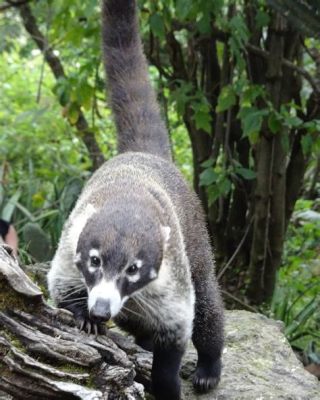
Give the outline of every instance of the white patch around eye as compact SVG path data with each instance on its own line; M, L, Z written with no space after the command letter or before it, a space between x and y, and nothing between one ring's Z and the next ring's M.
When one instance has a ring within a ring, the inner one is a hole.
M100 253L98 249L94 248L91 248L89 252L89 257L96 257L100 258ZM87 263L88 271L91 273L95 273L99 267L91 265L90 258Z
M127 275L127 277L128 281L132 283L136 283L140 278L140 273L139 271L137 272L133 275Z
M157 278L158 275L155 269L153 268L152 268L149 273L149 278L153 280L153 279Z
M102 279L99 284L93 287L89 293L88 300L88 306L89 312L93 307L99 298L110 302L110 307L111 317L116 316L119 312L124 302L125 297L122 301L120 293L114 281L107 281L104 279Z
M94 267L89 265L88 267L88 271L93 274L94 273L97 271L98 267Z
M94 248L92 248L91 250L90 248L89 255L91 257L100 257L100 253L98 249Z

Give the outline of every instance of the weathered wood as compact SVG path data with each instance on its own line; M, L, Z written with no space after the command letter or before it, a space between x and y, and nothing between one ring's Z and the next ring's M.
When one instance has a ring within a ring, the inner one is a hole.
M72 316L69 312L51 307L45 301L41 291L22 270L7 246L0 246L0 389L10 394L16 399L87 399L141 399L145 396L143 387L135 381L140 379L148 385L150 378L151 354L142 350L127 338L113 331L110 335L96 337L80 333L74 325ZM41 276L43 280L45 274L45 266Z

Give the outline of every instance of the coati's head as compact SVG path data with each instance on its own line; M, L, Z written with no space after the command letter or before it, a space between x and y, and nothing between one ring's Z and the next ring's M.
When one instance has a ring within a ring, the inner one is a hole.
M88 292L88 309L91 319L106 320L117 315L128 298L137 291L143 288L157 278L162 260L165 247L170 235L170 228L162 225L157 218L142 207L125 207L121 206L108 210L102 210L89 219L79 238L77 246L76 265L84 277Z

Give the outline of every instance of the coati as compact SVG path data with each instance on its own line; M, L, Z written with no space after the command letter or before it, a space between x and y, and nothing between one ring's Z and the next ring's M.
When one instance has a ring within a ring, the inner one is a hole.
M102 13L103 25L103 53L112 107L117 129L119 155L108 161L94 173L86 185L63 229L62 235L48 275L48 282L50 293L57 306L71 310L79 323L80 328L96 333L102 331L103 323L111 318L123 329L135 336L136 342L143 347L153 351L152 384L156 400L180 400L179 367L188 341L191 337L198 353L198 361L193 380L194 387L200 392L204 392L215 386L219 380L221 371L221 355L223 343L223 308L214 272L214 265L203 213L198 198L190 189L172 162L167 130L161 118L155 95L148 78L147 65L139 35L136 0L104 0Z

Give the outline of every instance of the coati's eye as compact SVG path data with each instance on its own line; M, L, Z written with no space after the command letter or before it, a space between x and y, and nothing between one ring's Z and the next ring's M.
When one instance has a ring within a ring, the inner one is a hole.
M96 268L100 267L101 263L101 259L99 257L95 256L91 256L90 259L90 264L92 267L96 267Z
M134 275L138 270L138 266L135 264L131 264L126 270L127 274L130 275Z

